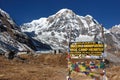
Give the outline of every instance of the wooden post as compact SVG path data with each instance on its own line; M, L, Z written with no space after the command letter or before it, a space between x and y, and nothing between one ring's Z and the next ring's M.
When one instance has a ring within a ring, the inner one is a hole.
M68 57L68 64L70 62L70 42L71 42L71 30L72 30L72 27L69 25L68 27L70 28L70 31L68 33L69 38L68 38L68 55L69 57ZM68 80L70 80L71 78L70 76L71 75L71 71L70 70L68 71L68 76L67 76L68 77ZM69 64L68 65L69 65ZM69 68L69 67L68 67Z
M104 50L105 50L105 36L104 36L104 27L101 25L102 28L102 39L103 39L103 44L104 44L103 48L104 47ZM103 80L106 80L105 78L106 78L106 67L103 70L104 75L103 75ZM106 51L103 51L102 59L105 65L105 56L103 56L105 54L104 52ZM105 66L106 66L106 65Z

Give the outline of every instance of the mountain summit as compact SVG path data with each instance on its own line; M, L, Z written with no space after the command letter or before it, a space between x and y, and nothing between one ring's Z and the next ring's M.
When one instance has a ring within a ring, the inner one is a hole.
M93 20L93 17L89 15L85 16L85 17L77 15L71 10L67 9L63 9L57 12L57 13L53 15L48 17L49 18L41 18L38 20L33 20L32 22L23 24L21 28L21 29L23 32L27 32L32 33L29 35L35 39L43 42L47 44L52 45L50 46L54 49L55 48L67 48L67 47L69 36L71 37L71 41L91 41L91 40L93 41L95 37L94 35L98 35L99 37L97 38L100 38L100 34L101 26L94 18Z

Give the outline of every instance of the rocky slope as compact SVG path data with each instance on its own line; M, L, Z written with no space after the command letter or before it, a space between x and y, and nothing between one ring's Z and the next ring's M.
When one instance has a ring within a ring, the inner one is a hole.
M5 52L9 50L25 51L28 51L37 50L37 48L42 49L41 47L45 46L43 47L46 48L51 48L47 45L42 45L44 44L39 42L35 40L34 40L25 34L26 33L21 32L20 28L19 28L9 15L9 14L4 11L1 9L0 10L0 53ZM38 45L40 46L37 46Z
M105 39L107 46L106 51L109 52L108 57L109 55L109 59L115 62L118 62L116 61L120 62L120 58L119 60L120 54L120 26L119 28L120 25L115 25L117 26L113 26L110 30L109 28L110 33L109 34L105 34L106 41Z

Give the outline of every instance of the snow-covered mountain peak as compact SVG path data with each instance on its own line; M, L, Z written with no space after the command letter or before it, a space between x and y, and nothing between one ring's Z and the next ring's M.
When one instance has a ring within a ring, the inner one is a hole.
M41 23L47 19L48 18L41 18L37 20L34 20L30 23L35 24L36 24L39 23L37 24Z
M85 17L92 19L94 18L90 15L86 15Z
M59 10L56 14L60 14L67 13L73 13L73 11L69 9L66 8L64 9Z
M72 10L68 9L62 9L60 10L55 14L49 17L62 18L64 15L65 18L63 19L68 18L66 19L71 18L72 18L76 15Z
M27 32L34 31L28 28L34 28L34 29L36 28L40 30L40 27L43 31L43 29L48 30L58 30L65 29L69 26L71 26L73 28L77 28L77 29L81 27L82 29L83 27L87 28L91 27L92 28L96 27L100 27L99 23L95 20L94 20L92 16L88 15L85 16L85 17L77 15L71 10L69 9L62 9L60 10L55 14L51 16L50 16L47 18L41 18L37 20L33 20L32 22L23 24L24 27L22 27L23 32L24 31L29 31ZM98 26L95 26L96 25Z
M5 17L10 18L9 14L5 12L5 11L0 8L0 14Z
M37 26L42 24L48 19L46 18L39 18L41 19L34 20L30 22L22 24L25 26L32 26L30 27L34 26Z
M113 26L110 30L111 32L116 34L120 34L120 24L118 25Z
M57 13L53 15L48 17L49 18L41 18L38 20L34 20L30 23L25 23L21 28L23 32L27 32L31 33L34 38L48 44L52 46L52 48L61 47L64 45L66 46L68 41L68 37L71 30L71 37L72 39L70 40L76 41L80 41L82 36L84 39L92 38L88 40L94 40L94 35L99 35L100 33L101 25L95 21L95 20L92 16L88 15L87 14L84 18L84 16L80 16L76 14L71 10L67 9L61 9L61 10L57 12ZM83 37L84 35L85 37ZM86 35L88 36L85 36Z
M9 15L9 14L5 12L5 11L0 8L0 16L6 18L9 23L13 25L15 25L15 24L12 19ZM0 20L2 21L1 18Z
M116 25L112 28L116 28L114 27L119 28L120 28L120 24L118 25Z

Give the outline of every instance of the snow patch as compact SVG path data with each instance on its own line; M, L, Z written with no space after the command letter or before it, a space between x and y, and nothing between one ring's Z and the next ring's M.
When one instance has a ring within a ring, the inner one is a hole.
M94 36L82 35L80 35L80 36L76 38L76 42L86 42L89 41L87 42L94 41Z

